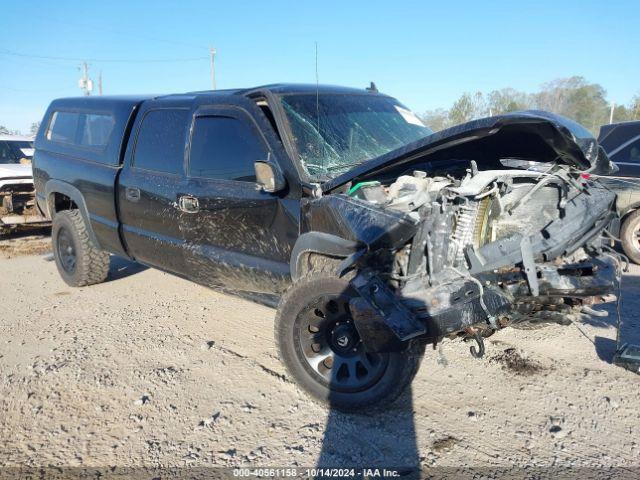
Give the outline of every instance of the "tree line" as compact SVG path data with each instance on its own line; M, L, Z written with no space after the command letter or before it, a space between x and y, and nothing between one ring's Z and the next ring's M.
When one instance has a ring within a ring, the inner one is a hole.
M488 92L463 93L449 109L440 108L427 111L419 115L426 125L437 131L478 118L521 110L534 109L550 111L575 120L597 135L601 125L608 123L612 116L614 122L640 120L640 94L636 95L628 105L612 105L606 98L606 90L598 83L589 83L583 76L556 79L544 84L538 92L528 93L509 88Z
M17 135L22 135L22 132L19 130L13 130L6 127L2 125L0 125L0 134ZM28 135L34 136L36 135L40 125L40 121L31 124Z

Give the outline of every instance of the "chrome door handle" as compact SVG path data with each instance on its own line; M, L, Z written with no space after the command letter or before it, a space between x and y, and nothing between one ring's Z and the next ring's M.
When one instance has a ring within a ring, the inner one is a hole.
M190 195L183 195L178 197L178 209L186 213L197 213L199 210L199 203L197 198Z

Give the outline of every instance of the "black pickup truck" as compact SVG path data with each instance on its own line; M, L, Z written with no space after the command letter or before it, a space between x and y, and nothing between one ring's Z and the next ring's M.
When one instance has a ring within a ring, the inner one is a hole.
M53 220L52 237L56 264L63 279L72 287L102 283L108 276L110 253L184 277L199 283L277 306L275 333L280 354L292 377L314 397L342 410L357 410L393 401L413 379L426 345L457 338L474 342L470 352L479 358L484 352L483 338L512 323L542 321L563 323L611 297L619 282L619 264L608 237L616 235L615 195L592 178L613 168L606 154L584 128L567 119L543 112L528 111L477 120L433 134L412 112L396 100L376 91L323 86L275 85L263 87L151 97L87 97L55 100L48 108L35 143L34 174L38 207Z

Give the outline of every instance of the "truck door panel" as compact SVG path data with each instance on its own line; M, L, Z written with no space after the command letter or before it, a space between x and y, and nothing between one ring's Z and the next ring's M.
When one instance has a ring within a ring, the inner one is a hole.
M182 183L182 178L164 176L153 172L147 172L136 169L129 169L121 178L119 189L119 203L121 207L122 232L129 254L137 261L177 273L184 273L183 251L184 245L180 231L181 211L176 208L177 193Z
M188 108L151 108L143 114L135 142L135 146L128 156L128 162L120 175L118 187L118 201L123 239L129 254L137 261L179 274L186 274L184 262L184 240L180 231L182 218L185 214L178 206L178 195L184 188L185 181L184 170L184 155L189 113Z
M248 116L235 109L220 108L196 115L192 129L188 166L188 179L183 194L197 198L199 211L183 216L183 234L187 243L186 262L191 272L196 275L201 283L233 290L266 293L281 292L289 282L289 260L291 250L297 236L297 220L292 210L286 207L286 201L277 195L262 191L256 183L253 162L267 157L268 149L259 132Z

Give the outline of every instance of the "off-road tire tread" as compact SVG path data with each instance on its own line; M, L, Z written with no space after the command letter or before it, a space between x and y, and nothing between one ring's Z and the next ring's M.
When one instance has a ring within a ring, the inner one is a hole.
M100 249L96 248L89 236L85 223L79 211L80 210L66 210L56 214L54 218L54 224L59 216L68 218L74 229L80 244L77 247L76 271L78 274L72 286L79 287L88 286L104 282L108 276L110 264L110 257L108 253Z
M308 385L308 380L297 375L290 364L291 359L288 353L289 323L283 316L283 306L287 304L304 305L305 299L301 292L310 283L315 283L324 278L331 278L329 273L323 270L317 271L310 271L297 280L282 296L279 303L274 324L274 334L279 356L285 365L288 373L302 389L308 393L314 401L323 405L332 407L344 412L356 413L365 411L370 412L383 409L397 400L412 382L418 371L425 351L425 345L414 345L407 353L398 353L393 355L400 355L403 366L394 376L395 380L389 387L382 397L366 402L359 401L348 404L344 403L338 404L323 396L319 396L316 390Z

